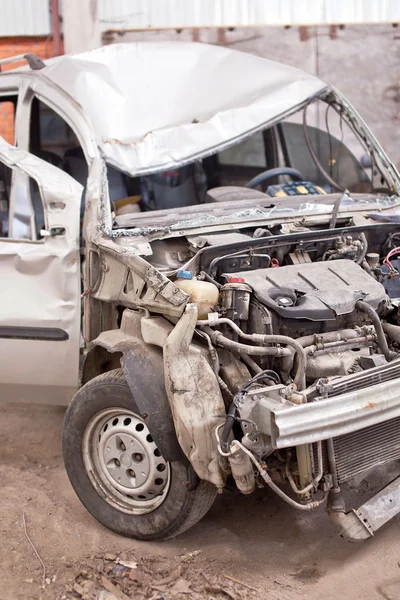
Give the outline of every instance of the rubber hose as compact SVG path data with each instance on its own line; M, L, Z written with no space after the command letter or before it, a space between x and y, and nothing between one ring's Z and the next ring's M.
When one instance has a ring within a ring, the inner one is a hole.
M368 247L368 243L366 237L364 233L361 233L360 237L363 243L363 247L360 256L357 258L356 263L360 265L362 264L364 260L367 253Z
M352 329L345 329L343 330L314 334L297 338L294 340L304 348L314 345L316 336L322 339L322 343L327 344L325 343L346 339L357 338L360 334L356 331ZM295 356L294 349L291 353L290 357L285 357L282 362L282 372L289 376L289 374L293 368Z
M242 358L242 359L256 374L260 373L264 370L247 355L243 355Z
M387 323L383 323L382 327L384 331L392 341L398 344L400 344L400 327L396 325Z
M306 355L302 347L297 340L287 336L270 334L266 335L256 334L246 334L233 322L229 319L223 318L214 323L207 321L207 325L221 324L225 323L230 325L235 332L242 338L256 343L267 344L281 344L292 347L296 352L298 356L298 362L294 382L298 390L304 389L306 382L305 374L306 368ZM264 355L282 357L290 358L293 365L292 353L289 348L258 347L250 346L231 340L222 335L219 331L214 331L211 327L207 326L205 329L213 341L241 354L245 354L262 356ZM196 323L201 326L201 320Z
M314 501L304 505L299 503L290 497L274 483L268 474L261 466L255 458L253 454L239 442L235 439L232 444L240 447L243 452L248 455L250 459L256 467L259 472L261 476L269 487L279 496L286 502L293 507L300 510L306 511L310 511L318 507L325 501L325 496L322 500Z
M211 330L209 334L214 343L216 343L240 354L244 354L260 356L268 355L269 356L281 357L290 355L290 350L286 348L269 347L251 346L237 342L223 336L220 332Z
M294 339L287 336L279 335L260 335L259 338L263 338L263 343L271 343L284 344L293 348L296 352L298 359L296 373L294 379L294 383L299 391L306 388L306 379L305 375L306 369L307 357L304 348ZM288 348L290 356L292 354Z
M228 412L222 433L220 438L220 442L223 452L227 452L229 449L229 436L231 432L236 419L237 408L234 402L232 402Z
M360 299L356 304L356 308L366 313L373 323L378 340L378 344L383 353L388 362L391 358L391 353L389 349L387 340L383 329L382 324L376 312L370 305Z

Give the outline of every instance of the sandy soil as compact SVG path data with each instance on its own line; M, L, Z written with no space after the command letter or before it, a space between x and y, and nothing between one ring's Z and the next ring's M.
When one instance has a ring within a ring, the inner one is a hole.
M69 598L66 591L83 569L101 570L105 552L136 560L141 564L167 561L171 568L182 562L182 556L194 552L190 560L189 578L202 573L213 583L223 576L233 577L258 590L257 594L238 584L231 589L232 598L262 598L273 600L290 600L295 599L400 600L400 519L396 519L383 528L375 538L361 545L349 545L334 534L323 510L308 515L300 514L284 504L270 492L257 493L248 498L228 492L219 497L207 516L194 528L176 540L155 544L137 542L115 535L98 524L86 511L75 496L64 471L61 453L61 433L64 409L56 407L1 404L0 409L0 475L1 479L0 524L0 600ZM48 584L42 585L42 568L25 535L23 514L29 535L45 564ZM174 594L176 598L195 598L193 594ZM218 592L207 597L224 598Z

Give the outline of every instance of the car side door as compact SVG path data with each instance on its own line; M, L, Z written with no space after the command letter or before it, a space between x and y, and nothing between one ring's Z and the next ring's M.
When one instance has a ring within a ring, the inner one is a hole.
M81 286L79 241L82 186L60 169L25 151L12 146L0 137L0 175L8 179L8 184L0 185L0 204L3 208L0 238L0 399L10 401L68 404L78 387L81 319ZM39 219L34 208L40 206Z

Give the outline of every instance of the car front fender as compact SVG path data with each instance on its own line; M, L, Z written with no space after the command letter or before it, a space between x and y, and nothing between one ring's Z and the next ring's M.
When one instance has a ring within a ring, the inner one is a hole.
M189 463L177 440L174 424L169 402L165 388L163 358L161 349L155 346L146 345L141 334L140 321L144 313L126 309L124 312L120 329L106 331L101 333L92 343L93 347L92 352L98 347L104 348L110 354L121 353L120 362L127 382L140 412L165 460Z

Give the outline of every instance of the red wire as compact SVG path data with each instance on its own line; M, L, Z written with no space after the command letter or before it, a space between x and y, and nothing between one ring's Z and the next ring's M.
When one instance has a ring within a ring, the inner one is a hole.
M398 247L396 247L390 251L389 252L383 262L383 263L393 269L394 268L392 264L389 259L393 256L399 253L400 253L400 246Z

